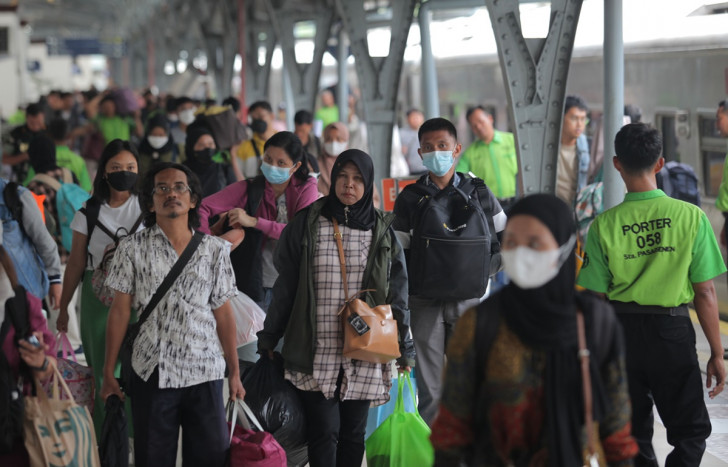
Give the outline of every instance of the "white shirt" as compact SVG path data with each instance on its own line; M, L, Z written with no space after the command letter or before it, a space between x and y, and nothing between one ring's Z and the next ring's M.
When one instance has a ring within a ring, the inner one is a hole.
M127 201L120 206L112 208L105 201L101 206L98 219L109 231L116 232L121 228L118 234L122 234L124 230L130 230L141 213L137 195L131 195ZM97 266L101 259L105 249L113 240L101 229L97 226L93 229L88 249L89 257L86 268L92 270ZM72 230L87 236L87 223L85 214L79 210L75 214L70 226ZM144 229L144 227L142 223L136 231Z
M159 369L159 388L182 388L224 378L225 362L216 329L216 322L213 312L238 293L229 256L231 244L214 236L206 235L179 276L142 326L136 339L132 355L132 368L146 382L158 365ZM121 240L114 256L106 282L107 287L133 296L132 307L141 313L179 257L160 226L155 225Z

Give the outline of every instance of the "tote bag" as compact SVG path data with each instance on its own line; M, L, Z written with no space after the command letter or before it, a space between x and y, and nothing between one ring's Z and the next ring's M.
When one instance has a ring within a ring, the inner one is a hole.
M287 461L285 451L270 433L265 432L248 406L242 400L234 401L230 400L227 405L228 422L231 432L230 436L229 467L287 467ZM235 423L238 421L237 412L239 406L243 408L243 413L240 419L244 426L239 426ZM258 431L253 430L248 420L252 421Z
M78 405L83 406L89 409L90 413L93 413L95 392L95 386L93 372L91 368L78 363L76 355L66 334L60 332L56 334L56 355L61 355L57 363L57 367L58 371L68 387L73 398ZM52 394L52 383L50 380L44 384L44 389L50 397ZM68 399L62 393L61 399Z
M367 467L412 467L431 466L434 461L434 451L429 439L430 429L416 410L412 412L405 412L403 393L403 379L400 374L399 381L397 402L393 414L388 417L366 441ZM405 374L404 378L414 401L414 393L409 376Z
M31 466L57 466L100 467L96 439L91 416L87 408L76 404L68 387L54 364L50 363L54 373L52 396L48 397L37 378L34 380L38 397L25 397L25 406L26 412L24 422L25 444L30 460ZM68 397L68 400L62 400L59 395L59 385Z

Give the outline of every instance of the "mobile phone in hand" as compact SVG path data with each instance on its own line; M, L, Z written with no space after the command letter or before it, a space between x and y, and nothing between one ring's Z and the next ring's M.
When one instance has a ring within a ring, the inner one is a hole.
M31 335L25 340L33 346L37 348L40 347L40 343L38 339L35 335Z

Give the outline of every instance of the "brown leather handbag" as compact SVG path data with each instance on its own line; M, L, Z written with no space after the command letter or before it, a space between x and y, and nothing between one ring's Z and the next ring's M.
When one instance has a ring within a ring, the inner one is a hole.
M392 312L390 305L380 305L372 308L364 301L356 297L365 292L371 291L374 289L361 290L349 297L345 260L341 234L337 220L332 218L339 255L344 291L346 299L343 307L339 312L344 332L344 340L343 355L348 358L383 364L400 357L397 324Z

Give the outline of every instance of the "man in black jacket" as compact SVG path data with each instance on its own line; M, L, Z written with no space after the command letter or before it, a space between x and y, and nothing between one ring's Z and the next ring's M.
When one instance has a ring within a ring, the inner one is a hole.
M440 118L427 120L420 128L418 134L420 146L419 153L428 172L415 183L406 187L396 200L394 210L396 218L393 227L407 254L409 277L409 304L411 311L411 326L415 345L419 394L419 412L426 422L431 423L435 416L441 392L441 380L446 346L456 321L466 309L478 303L485 293L489 276L500 270L499 237L506 224L506 216L496 198L482 180L455 172L455 161L462 151L457 139L457 131L450 121Z

